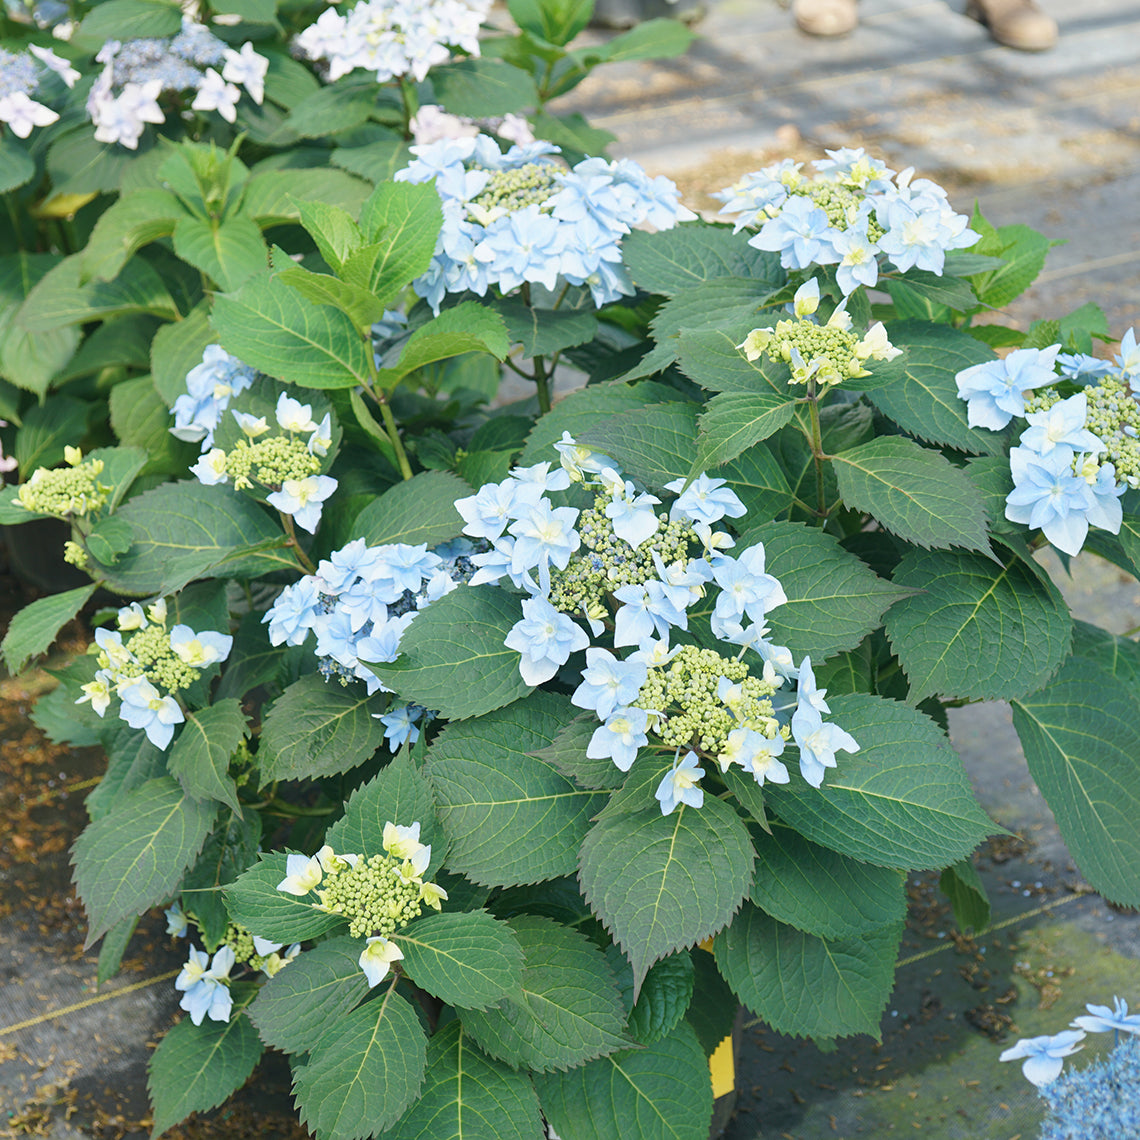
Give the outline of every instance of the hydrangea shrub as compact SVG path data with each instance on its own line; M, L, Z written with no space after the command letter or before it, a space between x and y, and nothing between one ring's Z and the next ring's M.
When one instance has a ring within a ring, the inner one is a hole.
M13 669L44 649L101 585L126 603L102 616L93 652L70 663L34 717L56 739L103 744L110 760L73 857L103 978L114 971L139 914L160 905L190 949L177 986L187 1016L166 1035L150 1066L156 1132L225 1099L270 1047L289 1055L299 1116L321 1140L433 1135L480 1116L495 1136L661 1135L705 1138L712 1109L707 1062L742 1002L774 1029L824 1040L877 1030L892 987L909 870L937 870L964 923L985 920L971 853L992 829L946 736L946 707L1007 698L1032 771L1088 880L1114 902L1137 905L1134 769L1139 746L1136 645L1075 621L1032 552L1051 543L1067 557L1083 545L1140 574L1132 455L1132 339L1110 359L1091 356L1104 319L1093 307L1018 334L978 319L1025 287L1045 261L1046 238L953 213L940 190L851 151L832 154L811 177L785 166L753 177L758 197L738 228L687 217L672 187L629 166L481 136L426 143L358 204L296 203L299 261L274 241L266 264L203 301L197 338L170 336L161 448L177 440L178 482L147 476L151 450L125 445L77 451L0 496L3 522L53 515L71 523L69 555L93 584L36 601L14 619L2 649ZM177 161L215 163L203 200L249 201L253 181L236 158L182 148ZM498 239L511 226L556 243L532 261ZM533 381L533 397L496 404L504 367ZM564 362L588 376L586 385L555 400Z

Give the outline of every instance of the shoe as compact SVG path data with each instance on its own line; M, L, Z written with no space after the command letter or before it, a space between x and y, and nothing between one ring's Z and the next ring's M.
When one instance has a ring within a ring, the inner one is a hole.
M857 25L856 0L794 0L793 13L797 26L804 32L812 36L831 37L849 34Z
M988 28L993 39L1002 45L1025 51L1044 51L1053 48L1058 40L1058 28L1056 22L1038 7L1034 0L968 0L966 15L978 21Z

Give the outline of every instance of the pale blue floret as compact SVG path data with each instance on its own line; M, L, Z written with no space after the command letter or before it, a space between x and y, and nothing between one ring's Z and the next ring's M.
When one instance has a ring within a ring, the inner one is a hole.
M190 957L175 982L175 989L184 992L179 1007L188 1012L194 1025L200 1025L207 1015L212 1021L227 1022L232 1008L232 999L228 986L228 975L236 960L232 947L227 945L219 948L207 970L207 954L191 946L189 951Z
M1103 443L1097 436L1085 428L1088 410L1087 394L1080 392L1066 399L1060 400L1044 411L1029 413L1026 418L1030 426L1021 435L1019 445L1041 454L1047 454L1054 446L1065 445L1078 452L1087 451L1097 454L1105 450Z
M164 911L167 922L166 933L176 938L180 938L186 935L189 923L187 917L181 909L180 905L177 901Z
M779 215L766 222L757 234L748 243L759 250L781 253L781 265L786 269L803 269L813 264L822 265L838 262L839 256L830 239L833 230L824 211L807 197L795 196L786 201Z
M1057 364L1061 374L1071 379L1091 383L1115 373L1112 362L1094 356L1078 353L1070 354L1058 353Z
M1078 1016L1071 1023L1071 1027L1097 1033L1112 1031L1133 1034L1140 1034L1140 1014L1128 1014L1128 1002L1114 995L1113 1007L1086 1004L1087 1015Z
M798 704L791 721L792 736L799 749L801 775L810 786L818 788L822 784L826 769L837 767L836 752L841 751L852 753L859 751L860 747L851 735L833 723L824 723L817 708L807 703Z
M615 615L614 647L636 646L641 649L656 638L667 638L670 627L687 629L688 616L684 609L676 606L665 586L656 580L649 580L641 584L631 584L620 588L612 593L615 599L623 603Z
M1063 1058L1078 1051L1086 1035L1083 1031L1066 1030L1052 1036L1041 1036L1021 1040L1000 1055L999 1061L1024 1060L1022 1070L1026 1078L1040 1089L1057 1078L1063 1067Z
M1014 416L1022 416L1025 412L1024 392L1056 382L1055 364L1059 346L1054 345L1046 349L1018 349L1004 358L972 366L957 373L956 380L959 397L968 402L968 422L970 427L983 427L997 431L1003 429Z
M587 648L589 641L588 635L566 615L555 609L548 600L542 597L531 597L522 602L523 618L513 626L503 643L520 654L519 670L526 684L536 686L550 679L572 654Z
M632 658L625 661L620 660L607 650L593 647L586 650L586 666L582 672L582 681L571 697L572 703L578 707L594 711L600 720L607 720L616 708L632 705L648 677L648 667L644 662Z
M628 771L636 758L639 748L648 743L647 728L650 713L640 708L618 708L594 732L587 747L586 756L593 759L611 758L618 769L624 772Z
M121 699L120 716L131 728L144 730L149 742L162 751L170 744L174 733L174 727L184 721L184 715L176 700L171 696L164 696L145 678L140 676L121 686L119 693Z
M1079 552L1086 538L1089 524L1089 511L1096 505L1091 488L1086 480L1073 472L1074 455L1073 449L1062 445L1054 448L1044 457L1025 448L1013 448L1010 453L1010 465L1015 487L1006 498L1006 517L1011 521L1018 522L1043 531L1048 540L1067 554L1074 555Z
M679 495L670 508L670 519L683 518L710 526L725 517L738 518L746 514L746 508L734 491L728 486L725 479L711 478L706 473L702 473L685 488L685 479L677 479L665 485L665 489Z
M395 752L406 743L414 744L419 739L420 731L418 723L426 712L422 705L404 704L384 714L372 714L385 725L385 738L388 742L391 751Z
M679 763L675 763L673 767L662 779L654 796L659 801L662 814L667 816L682 803L697 809L703 806L704 794L698 783L705 773L703 768L698 767L698 759L695 752L689 751Z
M765 552L762 544L758 543L742 552L738 558L722 557L713 564L714 580L721 589L713 615L715 622L730 625L740 623L745 614L755 623L762 623L766 612L786 602L787 598L778 580L765 572Z

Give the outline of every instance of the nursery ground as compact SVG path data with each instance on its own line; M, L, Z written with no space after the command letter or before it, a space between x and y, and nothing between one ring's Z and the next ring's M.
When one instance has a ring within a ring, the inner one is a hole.
M862 0L860 29L843 41L814 41L796 32L789 12L771 0L724 0L697 27L703 38L685 58L656 65L629 63L602 74L575 93L575 107L620 137L615 149L680 180L692 199L784 155L815 158L823 147L864 144L896 166L912 165L947 185L957 209L969 210L975 197L995 224L1027 223L1060 241L1037 285L998 319L1024 327L1033 316L1060 316L1091 299L1102 305L1117 333L1140 319L1140 12L1132 0L1040 0L1061 24L1061 44L1053 53L1026 56L997 46L961 12L963 0ZM1115 912L1087 888L1073 868L1047 807L1031 783L1004 705L961 709L952 720L953 735L983 803L997 823L1015 833L990 842L979 865L994 904L994 925L973 940L960 937L931 877L913 878L911 916L895 990L884 1017L882 1043L850 1040L828 1054L749 1025L739 1073L740 1111L725 1134L733 1140L814 1140L918 1134L930 1140L1031 1140L1039 1118L1036 1096L1015 1065L996 1064L1003 1040L1060 1030L1086 1001L1105 1002L1115 993L1137 999L1140 916ZM145 1061L177 1005L171 983L181 958L154 917L140 924L121 975L96 992L94 951L84 952L82 915L70 889L67 849L86 819L81 800L103 770L96 751L55 749L27 720L28 707L50 678L35 671L0 681L0 1067L0 1134L99 1139L146 1136ZM234 1102L170 1135L203 1138L302 1137L290 1115L287 1072L270 1063ZM1119 631L1140 621L1140 587L1097 560L1082 557L1073 583L1061 579L1079 616ZM27 599L12 578L0 578L0 625Z

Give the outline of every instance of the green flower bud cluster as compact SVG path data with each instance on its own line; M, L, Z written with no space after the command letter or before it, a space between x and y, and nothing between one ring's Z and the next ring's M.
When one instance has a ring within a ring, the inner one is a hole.
M111 488L97 481L104 467L102 460L81 461L81 452L70 447L67 451L69 466L56 469L38 468L27 482L20 486L14 503L31 512L65 518L75 516L81 517L100 510L106 504Z
M1097 384L1084 389L1088 406L1085 427L1099 437L1106 447L1098 458L1113 465L1118 483L1126 483L1134 489L1140 486L1140 402L1132 396L1126 381L1116 375L1101 379ZM1051 389L1036 391L1026 402L1026 413L1048 410L1061 399L1060 394Z
M160 603L149 608L150 621L142 628L133 629L125 640L121 639L121 651L114 658L105 650L99 652L96 659L100 669L108 671L116 683L140 676L172 695L188 687L200 678L201 671L182 660L172 649L166 625L165 605Z
M86 569L88 565L88 554L78 543L69 540L64 543L63 554L64 561L69 564L73 565L82 570Z
M366 860L362 857L352 866L334 866L327 870L322 888L318 891L322 909L345 916L350 921L350 935L354 937L380 936L389 937L399 928L414 920L422 912L421 883L418 876L405 875L402 861L391 856L377 854Z
M775 690L771 684L750 675L746 665L741 660L720 656L716 651L683 645L666 665L650 669L648 678L639 693L634 706L663 713L654 731L669 747L690 748L714 756L724 751L729 733L740 726L754 728L771 737L779 731L769 697ZM734 687L728 703L719 694L722 678L726 678Z
M247 489L255 483L279 490L286 479L302 480L320 472L320 459L308 450L305 441L294 435L280 435L252 442L247 439L239 439L233 450L226 455L224 463L225 471L234 481L234 487L238 490Z
M841 181L820 180L810 182L806 181L789 188L790 193L810 198L827 216L829 224L837 230L845 231L856 221L865 196L859 187L845 184ZM886 232L872 213L867 218L867 235L871 242L877 242Z
M264 959L256 953L252 934L246 928L231 922L227 927L222 942L233 949L236 963L241 964L247 963L254 969L260 970L264 963Z
M512 213L529 205L543 205L558 191L559 185L555 178L556 167L548 163L529 163L514 169L492 171L485 189L469 203L468 208L474 207L476 220L487 215L500 216L505 213Z
M565 569L552 571L550 600L554 607L565 613L582 613L583 606L591 618L604 618L608 613L606 596L622 586L638 584L661 577L652 557L655 551L667 567L679 561L686 568L690 558L690 544L699 541L690 521L683 519L670 521L666 513L659 514L660 526L655 534L636 548L614 533L611 521L605 514L605 508L612 500L606 492L596 494L594 506L581 513L577 527L582 544Z
M750 359L764 352L771 358L792 365L792 383L804 383L814 378L819 385L832 385L869 374L862 366L872 353L863 354L862 345L858 337L837 323L820 324L804 319L783 319L772 329L756 329L744 341Z

